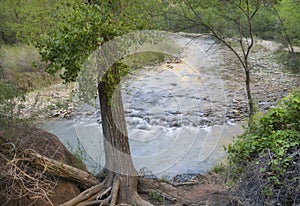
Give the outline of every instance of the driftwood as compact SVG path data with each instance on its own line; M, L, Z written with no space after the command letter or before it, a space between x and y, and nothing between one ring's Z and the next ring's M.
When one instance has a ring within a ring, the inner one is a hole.
M99 181L90 173L76 168L55 160L49 158L41 155L31 150L26 150L25 152L26 158L30 163L32 166L43 170L52 175L58 176L66 179L78 184L84 188L89 188L98 184L99 184Z

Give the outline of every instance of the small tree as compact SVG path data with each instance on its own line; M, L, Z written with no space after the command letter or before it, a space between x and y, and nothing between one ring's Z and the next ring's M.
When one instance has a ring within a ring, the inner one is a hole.
M219 41L225 45L237 58L245 72L245 83L249 109L249 126L251 125L253 114L254 116L254 104L252 95L250 82L253 65L250 64L249 60L255 39L253 27L253 20L260 8L263 0L230 0L226 1L214 0L204 0L200 1L196 0L183 0L185 1L176 2L185 10L181 14L183 20L190 22L197 26L201 27L204 31L208 32ZM237 48L233 46L234 41L240 46Z

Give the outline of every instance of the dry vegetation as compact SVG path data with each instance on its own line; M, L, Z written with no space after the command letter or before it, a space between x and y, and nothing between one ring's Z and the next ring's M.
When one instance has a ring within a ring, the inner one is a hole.
M49 86L53 84L61 81L58 76L54 76L45 72L46 63L41 62L41 58L37 51L34 47L25 45L9 46L5 45L0 47L0 65L2 69L1 73L2 77L8 81L14 82L20 89L26 91L30 91L41 88Z

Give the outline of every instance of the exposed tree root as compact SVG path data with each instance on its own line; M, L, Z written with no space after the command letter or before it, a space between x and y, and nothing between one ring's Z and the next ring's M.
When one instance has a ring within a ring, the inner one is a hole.
M130 204L123 202L118 202L119 193L121 188L120 185L120 179L117 175L112 182L112 186L102 187L106 184L104 182L85 191L75 198L60 206L77 206L100 205L108 205L112 206L116 205L123 206L129 205L133 203L140 206L152 206L152 204L141 198L136 191L132 196ZM170 184L164 183L158 183L157 181L145 179L143 178L139 178L140 183L139 186L139 192L146 193L148 194L152 192L158 192L165 199L171 202L177 202L177 198L180 196L175 197L167 192L178 190Z
M50 174L68 179L78 183L85 187L94 185L80 194L76 197L59 206L74 206L103 205L119 205L136 204L142 206L149 206L153 205L140 197L137 191L137 188L131 188L127 183L134 185L139 180L139 191L145 193L158 192L160 196L169 201L176 202L178 197L169 194L176 194L176 188L169 184L147 179L140 177L138 180L137 176L130 177L114 174L107 177L106 181L99 183L97 179L91 174L84 171L43 156L31 150L26 150L23 161L30 162L31 166L38 168ZM130 197L129 201L123 197Z
M120 178L117 174L112 182L111 180L110 182L111 186L106 186L108 182L109 181L105 181L97 185L86 190L79 195L73 199L59 206L82 206L99 205L101 206L108 205L112 206L117 205L124 205L122 206L134 204L141 206L152 206L152 204L146 201L139 196L137 192L135 192L132 196L132 202L127 203L123 202L118 203L119 197L119 193L121 189L120 185L121 183ZM166 199L173 200L174 202L174 198L172 198L166 194L162 193L161 193ZM149 193L152 190L148 190Z
M93 197L96 193L98 195L102 190L104 187L104 183L101 183L97 185L90 188L86 190L76 197L61 205L59 206L71 206L76 205L83 202L88 202L92 196Z
M111 191L112 187L107 188L104 192L102 192L99 196L97 193L96 199L100 200L101 199Z
M111 195L112 196L110 205L115 205L117 202L118 194L120 187L120 180L117 176L116 179L113 184Z

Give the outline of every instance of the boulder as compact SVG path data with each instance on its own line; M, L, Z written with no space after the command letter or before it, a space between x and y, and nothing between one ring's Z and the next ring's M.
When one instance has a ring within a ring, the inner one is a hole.
M32 127L23 126L19 126L12 129L8 132L0 131L0 147L0 152L5 154L4 150L2 145L8 145L5 143L14 143L16 152L21 152L27 149L33 150L42 155L80 169L87 170L84 164L79 160L71 153L68 150L59 140L57 136L38 128ZM58 205L63 203L77 196L80 192L80 188L74 183L63 179L58 177L51 177L54 186L51 192L48 196L53 205ZM18 206L29 205L40 206L51 205L47 200L37 199L32 195L28 195L22 198L17 198L19 194L16 194L16 199L8 198L5 194L7 189L11 187L6 183L10 181L5 181L6 185L1 185L5 183L1 180L0 185L0 205ZM4 158L0 159L0 168L2 168L0 171L0 179L5 177L7 180L7 176L5 176L6 161L3 161ZM25 169L30 170L28 167Z

